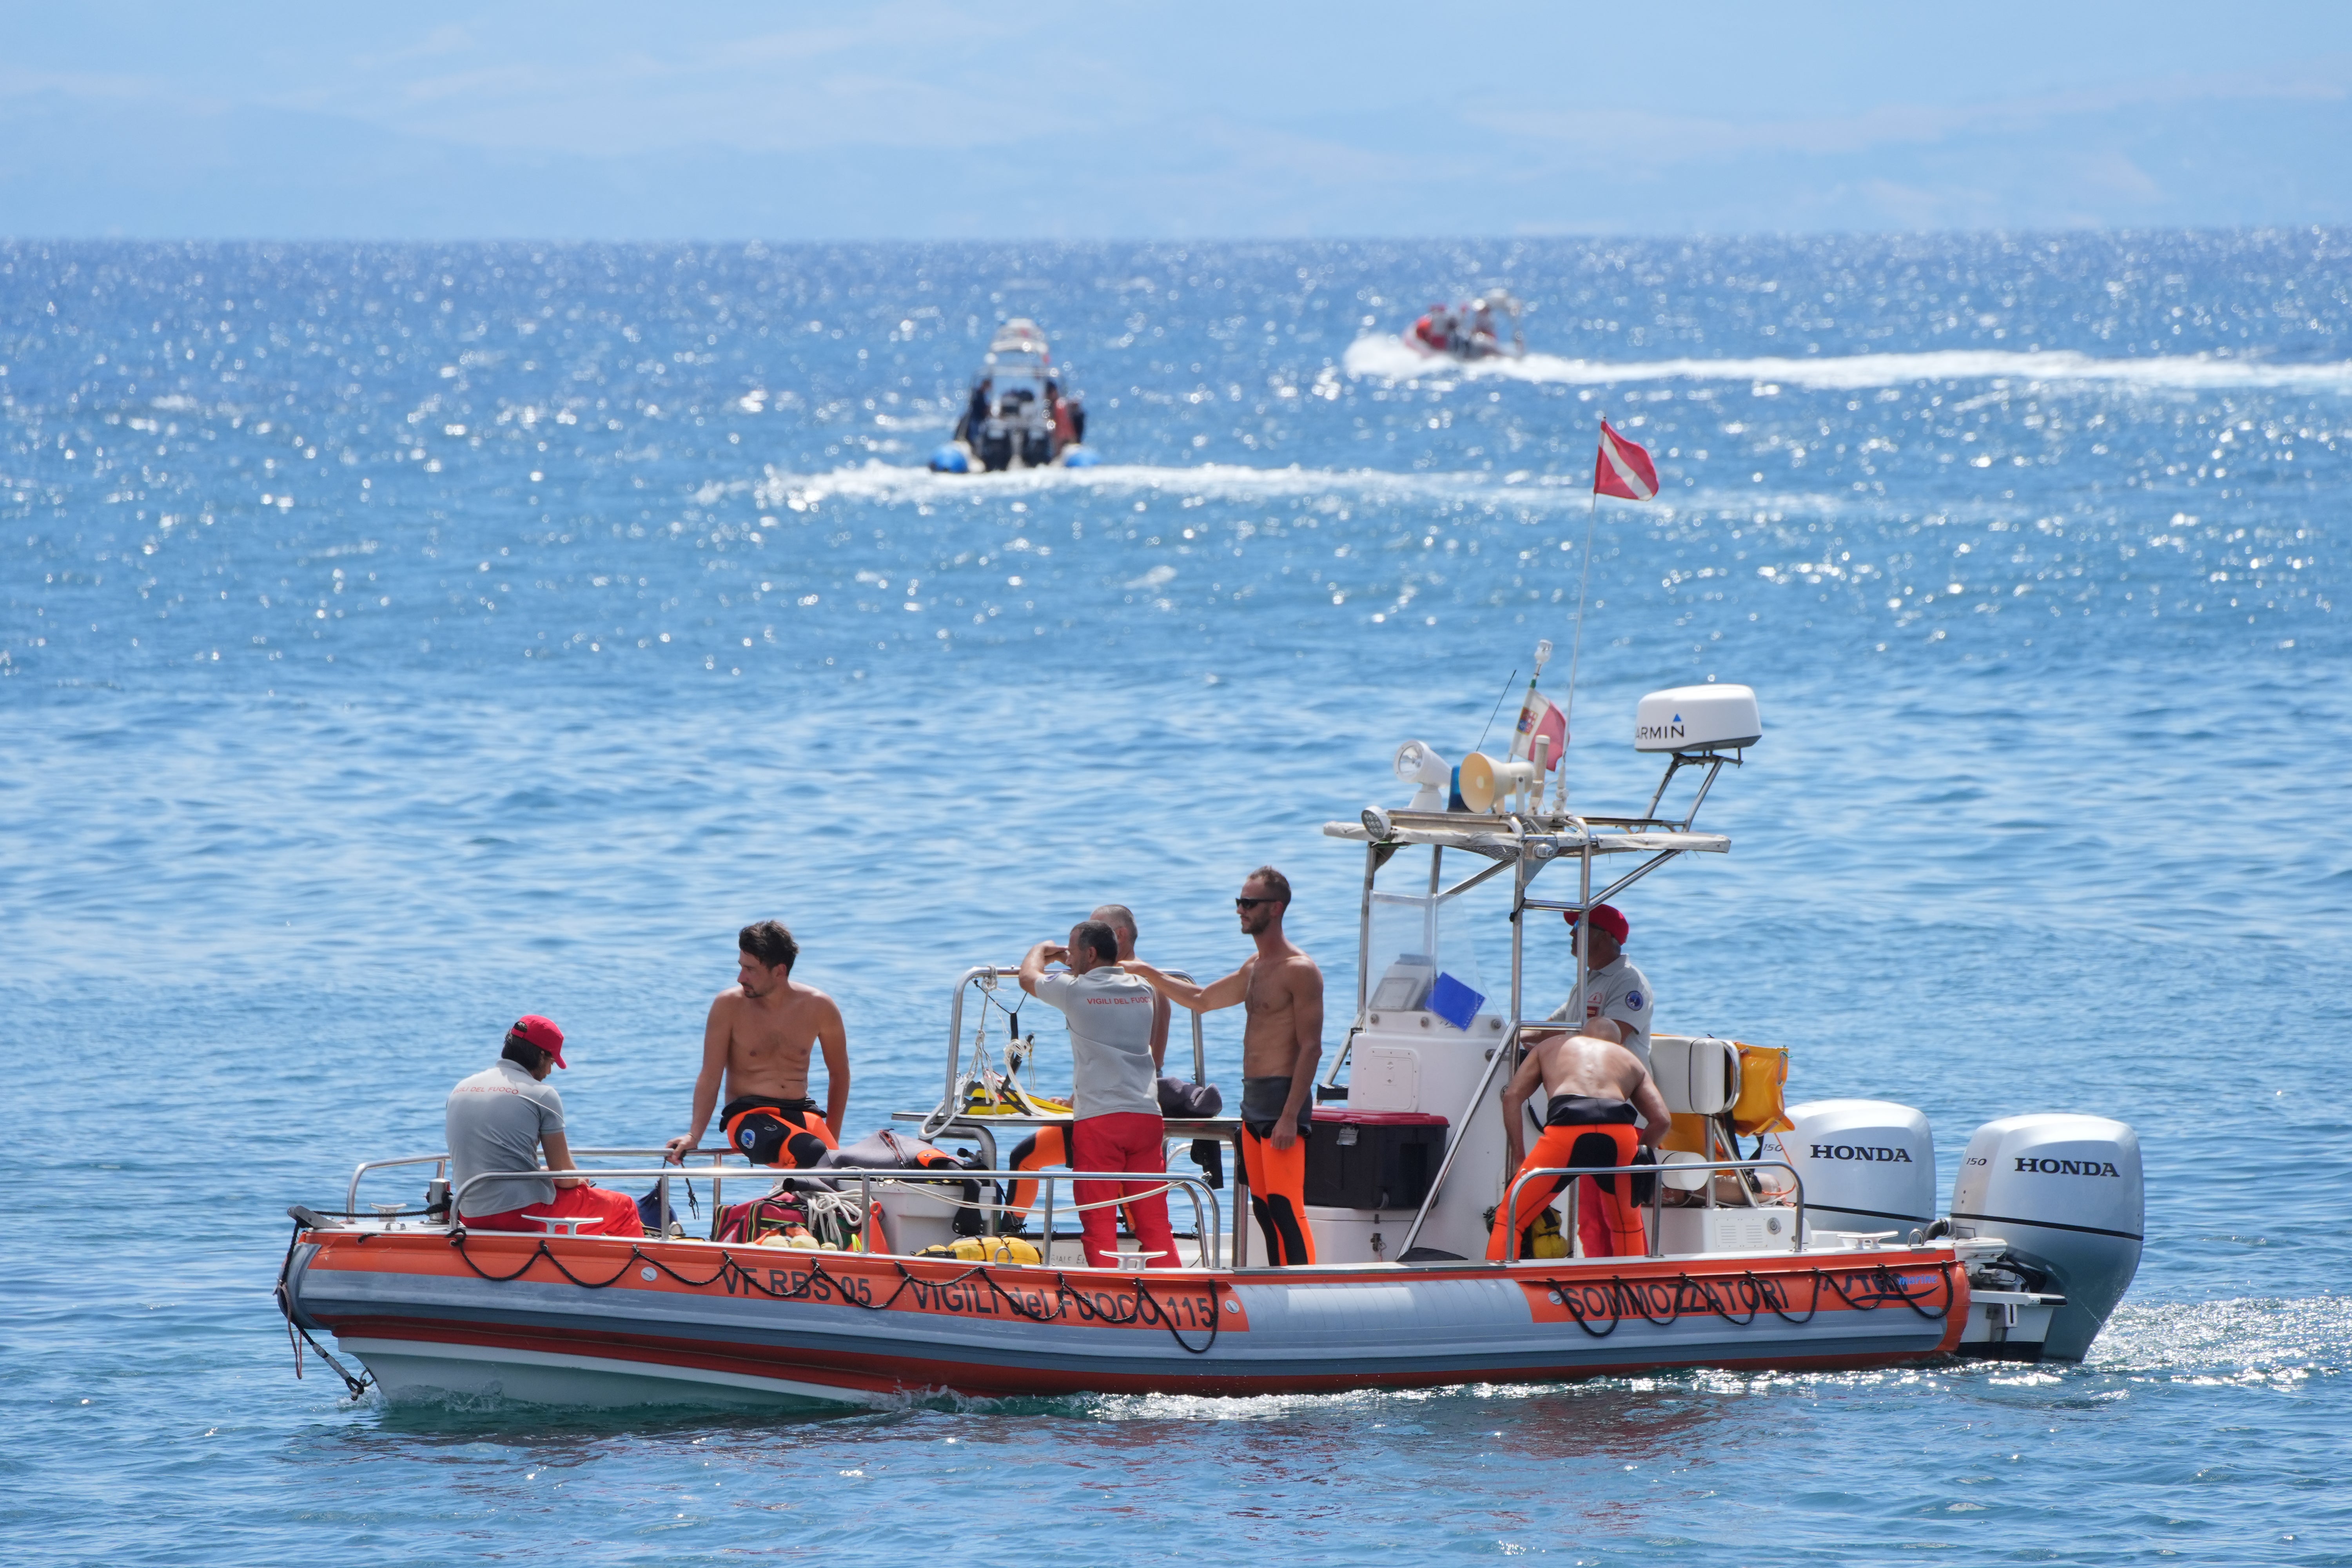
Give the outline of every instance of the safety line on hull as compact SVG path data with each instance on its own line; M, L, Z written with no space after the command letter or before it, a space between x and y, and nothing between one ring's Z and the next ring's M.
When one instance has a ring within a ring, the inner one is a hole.
M319 1344L307 1329L296 1321L288 1286L291 1258L306 1226L299 1219L295 1223L274 1293L286 1321L295 1360L295 1372L299 1381L304 1376L302 1348L305 1342L344 1381L353 1400L362 1395L374 1381L373 1373L355 1378L334 1356Z
M820 1259L798 1252L792 1261L806 1261L808 1275L800 1286L781 1290L765 1283L727 1252L708 1279L693 1280L633 1242L628 1258L604 1281L586 1280L572 1273L542 1237L519 1268L504 1275L491 1274L473 1260L466 1248L467 1232L453 1230L449 1243L477 1277L491 1283L506 1283L521 1278L543 1256L567 1281L587 1289L604 1289L619 1282L636 1263L653 1267L681 1285L698 1291L732 1279L726 1287L732 1295L738 1288L780 1300L808 1300L822 1280L841 1302L870 1312L889 1310L910 1286L944 1289L967 1283L976 1276L1016 1314L1040 1324L1060 1321L1075 1302L1080 1321L1094 1319L1108 1326L1126 1327L1139 1323L1164 1328L1186 1352L1203 1356L1212 1351L1222 1331L1222 1280L1208 1281L1211 1321L1206 1341L1196 1346L1186 1340L1175 1319L1141 1282L1137 1283L1135 1308L1123 1316L1103 1311L1082 1291L1073 1290L1062 1270L1055 1270L1055 1305L1051 1312L1037 1312L1001 1285L984 1264L975 1264L960 1276L934 1282L919 1281L896 1258L887 1259L899 1276L898 1285L880 1303L861 1299L847 1288L847 1281L827 1272Z
M1685 1313L1685 1304L1703 1308L1736 1328L1753 1324L1760 1310L1770 1310L1783 1321L1799 1327L1811 1321L1821 1308L1824 1281L1854 1310L1874 1310L1892 1301L1901 1301L1928 1321L1947 1318L1957 1300L1948 1273L1938 1269L1947 1289L1942 1307L1933 1311L1920 1305L1930 1292L1911 1293L1885 1265L1855 1277L1869 1283L1856 1294L1840 1277L1816 1267L1808 1271L1813 1285L1811 1303L1802 1318L1791 1315L1788 1294L1779 1280L1759 1279L1751 1269L1730 1280L1697 1279L1684 1271L1672 1282L1664 1316L1656 1312L1654 1289L1668 1289L1663 1280L1630 1280L1612 1273L1606 1280L1569 1283L1547 1277L1542 1283L1571 1319L1591 1338L1608 1338L1626 1317L1638 1316L1658 1328L1671 1328ZM1584 1298L1584 1292L1600 1288L1608 1312L1606 1328L1592 1327L1599 1315ZM1718 1284L1731 1292L1746 1310L1742 1317L1718 1290Z

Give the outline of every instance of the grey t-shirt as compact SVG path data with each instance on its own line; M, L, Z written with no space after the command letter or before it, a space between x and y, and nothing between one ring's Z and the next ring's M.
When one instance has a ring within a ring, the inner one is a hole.
M1608 1018L1623 1026L1623 1044L1639 1058L1646 1071L1651 1066L1651 1024L1654 998L1646 977L1622 954L1615 962L1588 973L1583 1019ZM1552 1021L1568 1021L1571 1019L1570 1004L1564 1003L1549 1016Z
M501 1058L488 1069L463 1079L449 1094L446 1110L446 1146L453 1160L452 1189L462 1189L467 1179L485 1172L516 1172L538 1169L541 1135L565 1129L559 1092L513 1062ZM496 1214L552 1201L557 1192L551 1181L487 1183L464 1198L459 1218Z
M1150 1050L1154 994L1146 982L1108 965L1081 975L1049 973L1037 982L1035 995L1063 1012L1070 1026L1074 1060L1074 1112L1078 1118L1124 1112L1160 1115L1156 1068Z

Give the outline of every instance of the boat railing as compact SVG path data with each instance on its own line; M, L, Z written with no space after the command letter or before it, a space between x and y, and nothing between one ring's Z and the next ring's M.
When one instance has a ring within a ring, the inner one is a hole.
M928 1170L829 1167L803 1171L759 1166L748 1173L775 1179L821 1180L830 1184L858 1183L860 1216L876 1214L875 1187L919 1186L925 1201L991 1214L1014 1212L1011 1204L984 1198L970 1199L939 1189L966 1181L1033 1182L1040 1184L1043 1208L1040 1236L1051 1246L1056 1212L1053 1195L1060 1184L1087 1182L1132 1185L1140 1178L1151 1184L1145 1189L1069 1205L1075 1213L1136 1203L1181 1187L1190 1198L1203 1268L1223 1268L1222 1211L1214 1192L1203 1178L1171 1173L1104 1172L962 1168L954 1166ZM553 1171L484 1172L469 1177L452 1195L451 1213L462 1216L466 1197L487 1184L546 1181L562 1176L664 1182L680 1175L677 1166ZM404 1162L381 1162L377 1164L416 1163L434 1157L422 1155ZM549 1227L576 1222L548 1215Z
M950 1041L943 1096L940 1108L922 1122L919 1130L925 1138L932 1137L961 1111L960 1092L963 1086L963 1047L961 1032L966 988L978 984L984 993L992 992L1001 980L1018 980L1020 965L989 965L969 967L954 983L950 1002ZM1201 1013L1191 1013L1195 1083L1206 1083L1205 1040ZM1188 984L1196 984L1191 973L1179 969L1165 969L1161 972Z
M344 1215L359 1218L358 1197L362 1181L377 1171L426 1164L435 1165L432 1179L446 1180L451 1156L446 1152L362 1162L356 1167L348 1184ZM667 1174L711 1174L715 1185L721 1178L716 1167L728 1157L743 1158L732 1149L723 1147L688 1151L684 1161L705 1160L709 1165L689 1167L683 1172L674 1164ZM616 1147L613 1148L581 1148L571 1151L575 1158L593 1159L667 1158L667 1148ZM740 1169L747 1173L759 1170L745 1161ZM582 1172L593 1175L603 1172Z
M1500 1223L1517 1215L1519 1193L1528 1182L1549 1177L1647 1174L1656 1178L1649 1204L1650 1218L1646 1257L1663 1257L1661 1215L1665 1187L1664 1173L1706 1172L1709 1182L1717 1172L1774 1169L1787 1172L1795 1183L1795 1230L1792 1251L1805 1251L1805 1200L1801 1174L1787 1161L1681 1161L1671 1166L1651 1164L1608 1167L1549 1167L1520 1171L1510 1184L1503 1205L1496 1211ZM1563 1226L1563 1235L1571 1239L1577 1236L1581 1182L1570 1181L1567 1185L1568 1206ZM1507 1266L1522 1261L1518 1257L1519 1227L1513 1225L1507 1238L1504 1261Z

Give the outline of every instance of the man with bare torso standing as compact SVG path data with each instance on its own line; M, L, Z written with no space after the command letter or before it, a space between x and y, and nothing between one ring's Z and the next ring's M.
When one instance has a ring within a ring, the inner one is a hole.
M709 1015L688 1134L667 1141L668 1159L675 1163L699 1146L724 1083L728 1101L718 1113L727 1142L760 1165L807 1169L836 1144L835 1132L846 1110L851 1083L845 1028L839 1010L828 994L790 977L800 949L787 929L773 920L745 926L739 936L739 983L715 998ZM808 1068L812 1051L821 1045L828 1079L827 1108L821 1118L808 1092Z
M1286 877L1269 865L1249 874L1235 902L1241 930L1255 940L1258 952L1237 971L1202 988L1181 982L1138 960L1123 965L1175 1004L1199 1013L1241 1004L1245 1007L1242 1152L1253 1205L1273 1264L1313 1263L1315 1251L1304 1210L1307 1145L1300 1140L1311 1133L1314 1075L1320 1058L1324 982L1316 963L1285 937L1282 924L1292 894Z
M1672 1121L1668 1110L1643 1062L1625 1045L1578 1033L1546 1037L1530 1048L1502 1094L1507 1152L1515 1180L1520 1170L1629 1166L1639 1148L1657 1145ZM1526 1230L1571 1179L1586 1184L1578 1225L1588 1256L1641 1256L1647 1251L1646 1232L1632 1196L1633 1178L1629 1173L1580 1178L1536 1178L1519 1189L1509 1220L1499 1215L1490 1231L1487 1259L1504 1259L1513 1229ZM1523 1157L1522 1108L1539 1083L1550 1097L1545 1128L1533 1151ZM1517 1256L1531 1255L1524 1233Z

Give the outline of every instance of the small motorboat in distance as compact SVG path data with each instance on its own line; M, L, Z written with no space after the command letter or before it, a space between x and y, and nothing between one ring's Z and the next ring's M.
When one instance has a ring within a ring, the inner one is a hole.
M1462 303L1433 304L1402 336L1402 341L1418 353L1470 361L1499 357L1522 358L1527 352L1520 326L1521 302L1507 291L1496 289ZM1508 342L1502 336L1507 324Z
M1046 339L1034 321L1015 317L998 329L950 441L933 451L928 467L940 473L1000 472L1014 468L1088 467L1099 460L1083 446L1087 418L1081 400L1063 388Z

